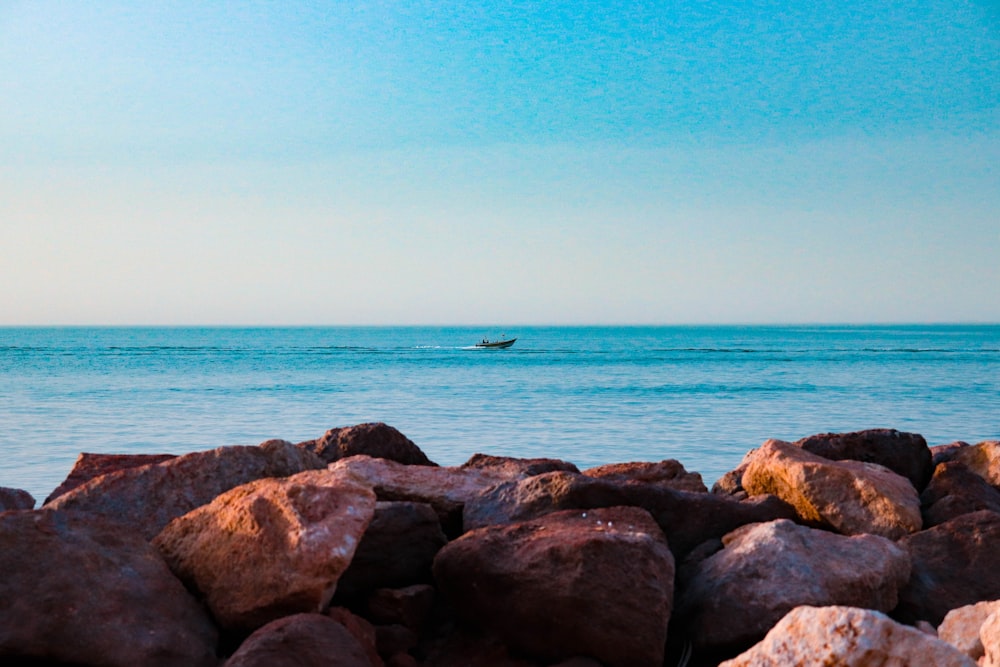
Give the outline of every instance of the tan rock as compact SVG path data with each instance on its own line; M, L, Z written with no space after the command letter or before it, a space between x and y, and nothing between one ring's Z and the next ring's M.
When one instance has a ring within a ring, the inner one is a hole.
M990 440L970 446L957 448L950 452L951 460L961 462L974 472L982 477L994 487L1000 487L1000 441Z
M938 667L975 667L975 662L949 644L911 627L897 623L880 612L843 606L817 607L802 606L790 611L767 635L764 640L738 657L721 663L718 667L786 667L790 665L835 665L839 667L857 667L927 665Z
M1000 667L1000 611L994 611L985 620L980 629L980 639L984 649L984 655L980 662L983 667Z
M950 611L945 617L938 629L938 636L943 640L951 644L976 661L984 656L984 649L980 636L980 629L987 617L996 611L1000 610L1000 601L984 601L971 605L967 605Z
M922 525L919 496L910 481L880 465L849 460L833 461L810 453L790 443L769 439L745 460L747 466L742 479L742 486L750 495L773 494L793 506L802 520L829 527L847 535L869 533L895 539L920 530Z
M168 524L153 542L172 569L191 588L198 591L221 626L231 629L252 630L292 612L321 612L333 596L338 579L347 568L375 511L375 496L368 485L340 472L309 471L284 479L265 479L240 486Z

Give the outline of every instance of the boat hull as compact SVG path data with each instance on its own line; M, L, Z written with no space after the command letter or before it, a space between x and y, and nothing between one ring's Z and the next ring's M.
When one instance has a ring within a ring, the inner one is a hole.
M513 339L491 342L476 343L475 347L482 349L505 349L511 347L517 339Z

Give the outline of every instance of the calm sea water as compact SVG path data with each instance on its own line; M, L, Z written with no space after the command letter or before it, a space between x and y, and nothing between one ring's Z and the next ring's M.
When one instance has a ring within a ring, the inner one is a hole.
M792 440L815 433L889 427L923 434L930 444L1000 438L1000 326L907 326L901 327L523 327L506 332L519 338L514 348L502 351L469 349L478 339L500 333L479 328L0 328L0 485L27 489L40 501L66 476L79 452L130 453L181 453L235 444L255 444L275 436L296 442L320 436L327 428L379 420L399 428L439 464L458 465L477 452L524 457L553 457L571 461L582 468L612 462L673 458L703 475L707 485L738 464L744 453L770 437Z

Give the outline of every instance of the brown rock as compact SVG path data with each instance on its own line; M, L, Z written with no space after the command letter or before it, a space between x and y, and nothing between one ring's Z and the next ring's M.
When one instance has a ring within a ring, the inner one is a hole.
M727 495L743 499L748 495L742 486L742 477L746 468L746 464L742 464L734 469L725 473L714 482L711 491L714 494Z
M476 453L460 467L490 470L512 478L523 478L554 471L564 471L578 473L579 469L574 464L556 459L544 458L520 458L496 456Z
M896 606L899 589L906 583L909 573L909 555L887 538L871 535L848 537L799 525L787 520L778 521L744 526L723 538L725 548L701 562L678 604L677 615L686 621L685 628L696 649L724 653L742 650L763 638L767 631L787 613L800 605L848 605L888 611Z
M257 479L289 476L306 470L323 468L324 464L315 456L281 440L271 440L256 446L233 446L188 454L158 463L118 470L93 479L54 499L45 507L93 513L125 525L149 539L155 537L169 521L209 502L224 491Z
M425 584L420 584L398 589L377 589L366 601L365 616L378 624L395 624L402 625L419 633L429 622L435 599L435 590L433 586Z
M377 502L374 515L359 544L350 565L339 580L337 598L349 598L381 588L395 588L432 581L431 566L437 552L447 541L436 513L428 503L400 502Z
M61 495L97 477L119 470L138 467L162 462L177 457L172 454L110 454L88 453L84 452L78 455L73 467L68 476L45 500L46 504Z
M378 653L375 627L367 620L342 607L331 607L324 613L329 617L346 628L363 648L367 657L373 666L377 667L383 662Z
M595 467L585 470L582 474L592 477L620 483L635 483L658 484L674 489L692 492L707 492L707 488L704 483L700 474L695 472L689 473L680 462L672 459L656 462L640 462L618 463Z
M947 613L938 630L939 638L954 646L959 650L974 660L978 660L986 654L980 635L980 631L987 618L996 611L1000 610L1000 601L983 601L973 605L969 605L952 610Z
M929 448L932 455L932 462L935 467L945 462L951 461L952 457L956 450L964 447L968 447L969 443L962 441L954 441L954 442L942 445L933 446Z
M625 505L643 508L650 512L666 535L672 552L679 561L692 549L703 542L720 537L743 524L795 517L789 506L773 497L760 497L744 503L726 496L680 491L657 484L619 483L603 479L563 472L552 472L521 480L508 481L487 489L467 503L464 514L466 530L536 518L553 511L569 509L587 509Z
M329 603L340 575L347 569L357 546L375 511L375 498L369 486L350 477L324 470L306 472L284 479L263 479L236 488L168 524L153 542L173 570L189 587L201 594L221 627L237 631L253 630L281 616L302 612L320 612Z
M913 628L899 624L877 611L840 606L820 607L802 606L788 613L767 635L763 641L738 657L721 663L718 667L787 667L791 665L826 665L840 667L857 667L927 665L938 667L975 667L975 663L951 645Z
M12 510L33 510L36 501L33 496L25 490L6 487L0 487L0 512Z
M460 617L497 635L513 649L542 660L556 661L578 656L591 656L609 667L662 665L672 603L674 562L661 531L648 513L637 508L618 507L597 510L556 512L534 520L503 526L491 526L467 533L442 549L435 560L434 573L440 591L451 601Z
M417 647L419 640L418 634L406 626L395 624L389 625L379 625L375 626L378 651L381 656L389 657L400 654L406 653Z
M933 470L932 456L924 438L918 434L901 432L894 429L870 429L848 433L828 433L815 435L801 439L794 444L811 453L833 460L851 460L879 464L910 480L915 489L922 490L930 478Z
M302 613L278 619L260 628L247 638L226 663L224 667L376 667L367 656L363 648L348 630L331 618L320 614Z
M996 553L1000 552L1000 514L985 510L964 515L902 539L900 543L911 551L912 569L909 582L900 592L900 603L892 615L907 624L925 619L936 627L950 610L986 600L1000 599L1000 571L996 566Z
M43 510L0 513L0 661L4 664L78 664L131 667L136 665L165 666L184 665L214 667L217 632L208 615L170 571L157 552L144 539L96 517Z
M415 444L399 431L393 427L380 422L359 424L354 426L334 428L329 430L319 439L300 443L298 446L314 453L327 463L357 455L363 455L391 460L407 465L435 466Z
M429 656L420 664L424 667L546 667L551 663L531 661L521 657L512 657L506 646L497 637L469 629L459 629L448 634L436 642L430 649Z
M833 461L810 453L792 444L775 440L768 440L748 457L742 484L750 495L773 494L793 506L801 520L828 527L847 535L869 533L895 539L921 529L920 503L916 491L907 479L880 465L849 460Z
M961 515L984 509L1000 512L1000 492L980 476L968 469L966 465L958 461L950 461L938 465L930 482L920 496L924 527L929 528Z
M956 448L951 454L951 460L963 463L972 471L984 478L990 485L1000 488L1000 441L991 440L982 442L972 446Z

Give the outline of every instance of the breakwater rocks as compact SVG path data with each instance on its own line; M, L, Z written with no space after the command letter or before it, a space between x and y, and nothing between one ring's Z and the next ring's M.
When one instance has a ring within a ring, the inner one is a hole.
M767 440L708 491L700 476L674 461L620 463L582 471L568 461L475 455L461 467L438 467L399 431L383 423L333 429L316 440L295 444L279 440L180 455L144 456L82 454L65 482L39 507L25 491L0 488L0 664L50 665L433 667L658 667L662 665L916 664L1000 666L1000 441L928 447L922 436L885 429L811 436L794 443Z

